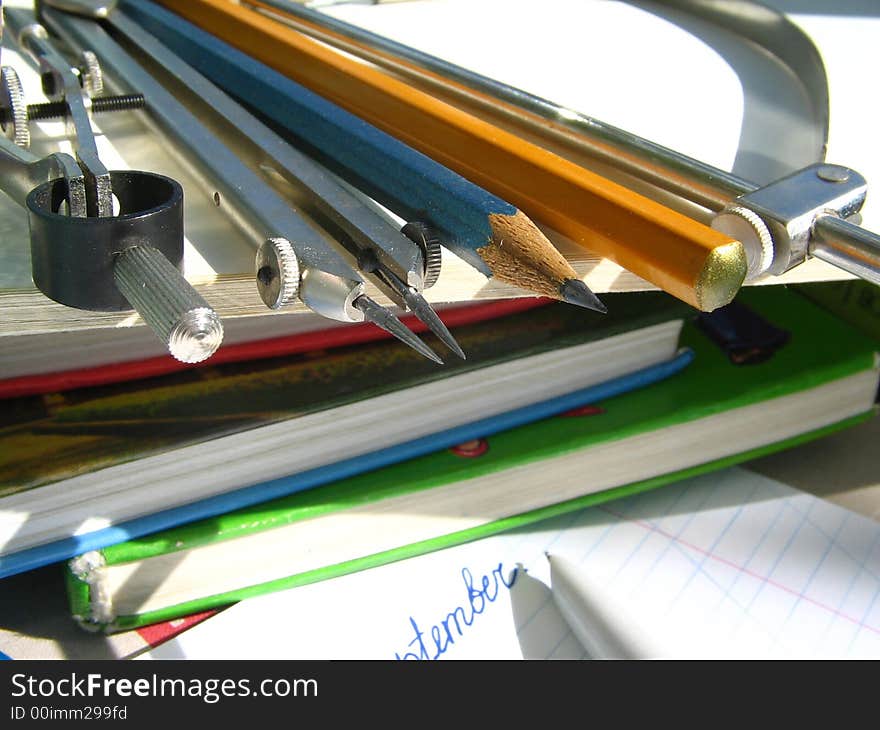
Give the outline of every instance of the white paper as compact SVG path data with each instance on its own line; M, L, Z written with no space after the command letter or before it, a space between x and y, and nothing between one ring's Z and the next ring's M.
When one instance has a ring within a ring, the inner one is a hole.
M608 600L626 606L639 631L654 637L660 658L880 657L880 524L745 469L732 468L556 518L538 525L366 571L241 602L153 650L146 658L402 659L571 659L588 657L555 606L550 589L546 550L567 556L606 588Z

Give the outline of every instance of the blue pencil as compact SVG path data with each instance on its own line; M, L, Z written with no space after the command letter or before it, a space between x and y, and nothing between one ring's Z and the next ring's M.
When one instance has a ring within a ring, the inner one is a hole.
M405 220L424 222L434 229L444 246L481 272L534 293L604 312L605 307L578 277L573 268L528 217L511 204L490 193L419 152L172 13L146 0L124 0L121 9L197 70L294 141L317 160Z

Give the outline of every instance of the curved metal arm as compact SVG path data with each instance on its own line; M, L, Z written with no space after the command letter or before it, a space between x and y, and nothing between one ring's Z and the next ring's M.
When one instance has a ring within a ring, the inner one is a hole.
M41 184L57 178L65 178L67 182L69 214L76 217L86 217L86 203L85 180L82 170L71 155L64 153L57 153L41 158L22 148L0 135L0 188L18 204L24 208L27 195L36 187Z
M44 82L44 91L51 97L61 97L67 108L66 118L69 135L75 139L74 150L85 181L87 215L99 217L113 216L113 208L109 171L100 160L89 116L90 99L81 87L78 76L74 73L70 65L53 46L44 27L32 21L32 17L26 12L9 8L5 14L11 30L17 38L22 48L28 52L39 66Z

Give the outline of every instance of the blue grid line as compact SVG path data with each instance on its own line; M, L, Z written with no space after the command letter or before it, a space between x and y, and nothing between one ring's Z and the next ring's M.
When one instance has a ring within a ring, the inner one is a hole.
M878 531L873 540L863 560L856 562L857 569L854 573L836 609L837 613L833 614L830 619L823 635L823 638L828 635L834 625L840 618L839 614L842 613L843 607L852 591L860 575L864 572L868 572L865 567L867 562L873 554L880 540L880 531Z
M564 632L562 636L547 655L547 658L552 658L553 655L559 648L569 636L574 637L579 646L580 642L570 629L569 629Z
M756 482L753 486L747 498L738 505L733 514L724 527L706 551L708 554L713 554L719 544L742 513L747 505L751 505L751 500L760 485ZM698 572L694 572L681 587L678 593L670 603L667 612L677 603L681 596L696 576ZM699 566L699 572L703 572L702 568L711 555L704 555L701 560ZM728 589L722 589L723 593L727 595ZM722 596L722 604L726 596Z
M833 536L829 537L821 530L810 521L817 530L821 534L829 540L827 547L808 577L806 582L794 604L793 604L783 625L787 625L796 610L800 604L803 597L809 589L818 572L834 548L837 547L836 542L844 526L849 519L850 514L846 512Z
M683 533L696 518L699 512L717 491L717 485L713 485L712 489L706 490L706 494L700 504L696 509L692 509L688 517L675 535L671 536L671 540L664 549L660 552L646 572L639 581L643 583L651 577L674 543ZM656 531L660 529L659 525L655 525L647 520L643 520L644 524L651 526L651 529ZM678 499L675 500L677 505Z
M766 586L769 580L800 533L805 523L801 521L797 525L776 558L769 570L767 571L756 592L751 598L745 608L745 613L751 617L751 609ZM745 617L730 634L732 636L741 631L745 621ZM787 502L792 498L785 498L781 507L784 512L787 507ZM812 501L808 513L817 502Z
M631 560L656 531L653 530L645 532L642 538L625 559L611 578L611 582L615 581ZM667 500L667 505L665 509L657 520L657 525L661 522L663 518L667 517L675 506L677 505L683 494L687 493L689 486L679 491L678 497L673 500ZM654 525L655 523L639 518L644 522L648 524ZM625 516L624 519L631 519Z
M672 536L659 532L659 526L643 519L636 523L636 525L645 529L655 532L669 541L668 549L673 548L678 551L701 573L723 593L724 589L711 573L704 569L703 564L697 561L691 554L692 551L700 549L680 542L677 536ZM749 610L734 598L730 597L731 601L746 614L751 617ZM667 610L667 614L671 608L671 603ZM729 566L730 568L735 570L735 566Z
M859 624L847 648L847 652L851 652L852 648L861 632L880 594L880 586L879 584L872 598L859 621Z
M541 613L552 600L552 587L550 592L540 604L521 624L516 626L517 635L531 623L539 613ZM566 516L568 524L561 528L550 542L545 545L544 552L549 551L549 547L559 540L578 518L583 516L585 509L572 514L571 516ZM516 545L511 548L511 551L529 537L527 533L521 540L517 541ZM620 523L618 522L609 525L606 530Z
M719 581L708 571L704 567L706 560L709 556L703 554L703 560L698 562L696 558L692 557L691 552L697 548L682 543L677 540L673 540L671 546L677 550L696 568L696 572L691 576L691 580L697 572L703 574L711 583L715 585L722 594L727 593L721 585ZM746 614L751 617L751 615L747 607L731 596L727 596L731 601ZM676 596L669 605L666 612L668 614L671 610L673 604L677 601L679 596ZM738 574L743 571L736 570L735 566L727 566ZM725 597L723 594L721 603Z
M612 529L628 519L627 514L635 506L639 503L641 495L634 495L612 503L619 507L615 510L611 510L607 504L601 504L596 507L616 520L608 525L589 548L586 553L582 554L578 560L578 564L582 564L604 540Z
M752 551L741 567L747 569L773 530L782 515L786 510L785 500L783 498L776 513L755 545ZM738 571L730 586L728 587L727 591L728 595L738 583L741 576L743 575L744 571ZM719 601L719 607L724 601L726 596L722 596Z
M766 574L765 578L770 579L792 545L804 527L805 521L800 521L790 536L783 548L777 556L773 564L770 569ZM752 606L766 585L766 581L762 583L757 592L751 599L748 607ZM817 502L812 500L805 516L809 514ZM783 508L787 507L788 500L784 500Z
M880 574L869 569L866 564L867 557L864 561L857 558L848 550L842 545L837 545L838 549L845 555L851 559L854 563L862 565L871 578L880 582ZM821 534L832 539L822 527L809 518L805 512L793 504L788 504L787 507L798 514L802 516L805 521L816 529Z

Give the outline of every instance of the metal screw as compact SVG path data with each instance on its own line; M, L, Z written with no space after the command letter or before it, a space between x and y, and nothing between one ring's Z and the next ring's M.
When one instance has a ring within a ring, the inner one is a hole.
M0 125L4 134L20 147L27 148L30 143L30 138L27 115L27 108L25 103L23 91L18 75L12 67L1 67L0 72Z
M273 237L266 240L258 249L255 262L257 288L263 302L271 309L278 309L292 302L299 290L300 278L300 266L293 247L287 239L280 237Z
M80 55L80 65L77 69L79 76L81 86L90 98L99 97L104 91L103 73L96 55L92 51L84 50Z
M745 206L730 204L717 213L711 222L711 227L742 243L746 251L747 269L746 280L750 281L765 273L772 266L775 250L771 230L759 215Z
M138 109L143 108L146 102L144 96L140 94L132 94L128 95L115 95L93 98L90 111L97 113ZM48 120L58 118L63 118L66 114L66 104L61 101L27 105L28 120Z
M843 167L836 165L824 165L816 169L817 176L822 180L833 183L840 183L847 182L850 177L850 171Z
M441 272L442 262L442 251L439 237L431 226L421 221L410 221L401 228L401 232L420 247L422 255L424 270L423 274L424 282L423 286L426 290L435 284Z
M100 113L144 108L146 103L145 98L140 94L123 95L99 97L92 100L91 111ZM66 104L62 101L42 103L27 105L27 121L41 121L65 118L67 111ZM0 121L4 126L10 123L12 114L9 108L0 108Z

